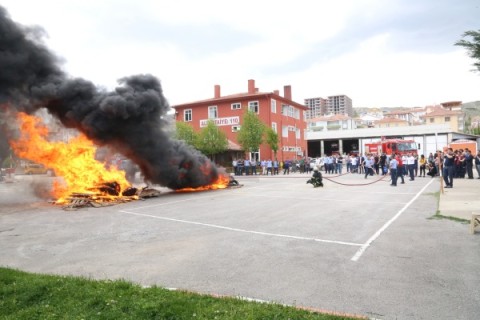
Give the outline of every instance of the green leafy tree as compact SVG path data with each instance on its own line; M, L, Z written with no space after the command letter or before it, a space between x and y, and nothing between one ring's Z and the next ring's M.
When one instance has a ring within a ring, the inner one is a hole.
M193 128L193 127L186 123L181 121L177 121L176 124L175 138L179 140L183 140L184 141L188 144L196 148L198 143L199 135Z
M277 156L277 152L279 148L279 137L277 132L276 132L271 128L267 128L266 130L265 137L265 141L266 143L274 153L274 158L278 157Z
M237 138L238 143L239 143L244 151L253 152L258 152L259 148L263 141L263 136L265 132L265 126L259 118L256 113L249 110L243 115L242 125L238 133Z
M228 140L225 133L218 128L212 120L209 120L206 127L202 129L199 134L198 143L197 147L201 152L210 157L211 160L215 160L215 155L223 152L227 150L228 146Z
M471 37L473 41L468 41L464 39L460 40L455 43L456 46L461 46L468 50L468 55L472 58L476 60L473 65L475 66L477 70L475 71L480 71L480 30L476 31L472 30L468 31L466 31L462 36L462 38Z

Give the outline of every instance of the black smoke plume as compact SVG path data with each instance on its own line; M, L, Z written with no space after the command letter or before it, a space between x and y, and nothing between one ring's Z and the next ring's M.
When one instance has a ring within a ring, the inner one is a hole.
M138 165L147 181L174 189L203 186L213 183L221 173L205 156L181 141L172 139L167 129L169 105L163 94L159 80L151 75L139 75L127 77L119 80L119 87L112 92L100 91L92 82L82 79L68 77L59 67L60 59L50 52L41 41L42 30L38 28L26 28L12 21L4 8L0 7L0 105L11 105L18 111L32 113L41 108L45 108L60 120L65 127L77 129L85 134L99 146L109 146L131 159Z

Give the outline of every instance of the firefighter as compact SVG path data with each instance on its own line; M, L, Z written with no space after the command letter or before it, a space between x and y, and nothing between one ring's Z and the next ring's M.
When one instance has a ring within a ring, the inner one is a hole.
M312 184L314 188L321 187L323 187L322 176L322 175L317 166L315 166L313 174L311 178L306 182L307 184L311 183Z

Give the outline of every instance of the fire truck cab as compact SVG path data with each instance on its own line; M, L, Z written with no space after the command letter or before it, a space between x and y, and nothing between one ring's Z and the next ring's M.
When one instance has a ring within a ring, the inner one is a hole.
M384 153L388 155L394 154L398 154L403 155L409 153L413 153L411 154L417 155L417 146L414 140L390 139L383 139L383 140L375 142L365 144L365 153L373 153L380 154Z

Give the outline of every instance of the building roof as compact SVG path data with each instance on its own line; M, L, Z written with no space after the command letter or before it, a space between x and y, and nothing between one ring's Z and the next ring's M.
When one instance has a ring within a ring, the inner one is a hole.
M382 119L381 117L378 117L370 115L366 114L368 115L364 115L360 117L356 118L356 120L363 121L376 121Z
M451 101L447 102L443 102L440 104L444 107L454 107L461 106L462 102L463 101Z
M241 151L242 149L239 145L228 139L228 145L227 149L231 151Z
M310 119L307 119L307 122L326 121L340 121L353 119L347 115L343 114L334 114L336 115L324 116L318 117Z
M248 91L234 94L226 95L221 95L220 91L221 91L220 85L215 85L214 89L215 89L214 97L212 98L200 100L195 101L176 105L171 108L185 108L198 107L203 106L207 104L215 104L225 102L239 102L239 100L251 99L260 98L271 98L275 99L279 101L283 101L290 105L304 110L308 110L309 108L303 104L292 101L291 86L284 86L284 96L281 96L279 91L275 90L272 92L260 92L255 86L255 80L251 79L248 82Z
M408 121L402 119L387 117L382 119L374 121L375 124L392 123L408 123Z
M445 109L441 107L435 107L431 112L427 113L421 117L425 118L439 116L458 115L462 114L462 112L457 110L451 110Z
M393 111L385 113L385 116L396 115L410 114L413 112L410 110L400 110L396 111Z
M289 104L301 109L308 110L308 107L303 104L298 103L280 96L273 92L257 92L253 93L243 92L245 93L240 93L222 96L218 98L213 98L195 101L176 105L172 106L172 108L187 107L192 107L200 105L209 104L213 104L221 102L229 101L234 102L238 102L238 100L248 98L253 99L257 97L266 97L270 95L271 97L280 101L283 100L288 100Z
M307 131L306 136L307 140L314 140L321 139L325 140L334 139L344 139L353 138L391 136L415 135L449 133L455 133L452 129L449 124L428 124L430 125L408 126L403 126L383 128L367 128L351 130L342 130L320 131Z

